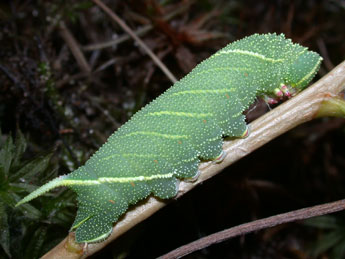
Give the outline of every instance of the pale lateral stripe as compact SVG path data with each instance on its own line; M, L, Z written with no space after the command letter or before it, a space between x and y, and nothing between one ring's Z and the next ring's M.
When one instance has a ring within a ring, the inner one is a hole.
M68 186L73 185L85 186L92 185L98 185L106 183L127 183L136 182L149 181L157 179L166 179L171 178L175 175L172 173L168 173L166 174L162 174L146 176L125 177L103 177L99 178L96 180L75 180L65 179L61 181L60 185Z
M211 117L214 115L211 113L192 113L184 112L166 111L160 111L158 112L152 112L145 115L148 116L153 116L168 115L184 117L200 118Z
M102 177L95 180L74 180L68 179L68 176L66 175L56 178L44 185L32 192L27 196L15 205L18 206L31 200L57 187L62 186L81 185L79 186L99 185L105 183L126 183L142 181L148 181L158 179L166 179L174 177L174 173L166 173L168 174L163 174L147 176L125 177Z
M319 65L322 60L321 56L319 59L319 60L310 72L305 76L296 84L298 86L299 85L306 80L311 77L311 74L312 76L315 72L316 74L316 71Z
M205 90L201 89L191 90L187 90L178 92L171 94L174 96L178 95L191 94L200 94L217 93L223 93L232 92L236 89L232 88L228 89L225 88L223 89Z
M177 135L165 134L156 132L144 131L135 131L137 132L132 132L120 137L127 137L135 135L140 135L155 136L170 139L188 139L188 136L186 135Z
M268 61L273 63L282 62L285 60L283 59L275 59L267 57L259 53L249 51L238 49L231 49L229 50L224 50L217 53L213 56L220 56L218 55L233 53L246 55L255 57L261 59L265 61Z

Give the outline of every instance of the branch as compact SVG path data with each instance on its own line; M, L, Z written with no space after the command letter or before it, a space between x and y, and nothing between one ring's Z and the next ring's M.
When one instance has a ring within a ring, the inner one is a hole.
M199 169L201 173L197 181L192 183L181 181L178 198L195 187L202 182L217 174L224 168L257 149L276 137L301 124L314 118L323 102L345 89L345 60L325 76L317 82L296 96L272 110L250 124L250 134L247 138L224 142L223 148L227 155L222 163L218 164L210 162L204 162L200 164ZM43 258L63 258L70 259L85 258L100 250L114 240L137 224L144 220L167 204L151 196L150 198L134 207L124 215L121 220L116 223L110 237L101 243L88 244L84 252L80 245L78 250L72 249L73 232L56 247L46 254Z
M244 235L245 234L267 228L276 226L277 225L310 218L317 216L325 215L343 210L345 210L345 199L337 201L328 203L311 207L301 209L285 213L280 214L262 219L239 225L207 236L199 239L186 245L180 247L158 258L161 259L167 259L180 258L189 254L207 247L213 244L222 242L236 236Z

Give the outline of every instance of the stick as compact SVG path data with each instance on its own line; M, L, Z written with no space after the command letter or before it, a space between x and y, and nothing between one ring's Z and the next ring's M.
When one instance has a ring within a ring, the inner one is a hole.
M119 17L109 8L100 0L91 0L97 5L106 13L116 22L123 28L123 30L127 32L144 50L152 59L156 64L166 75L171 81L171 82L175 83L177 80L175 77L169 70L160 60L149 48L129 27L124 23L120 17Z
M69 31L64 23L65 22L60 22L59 30L60 32L61 37L63 38L70 49L78 64L82 72L90 73L91 69L84 55L79 46L79 45L74 37Z
M123 35L122 35L116 39L98 43L91 44L83 47L81 48L85 51L92 51L115 46L126 41L130 39L130 36L127 34ZM188 1L188 2L184 4L165 16L163 18L164 21L168 21L178 15L179 15L187 10L194 1ZM142 36L153 29L154 27L151 23L140 28L133 32L138 36Z
M273 227L277 225L295 221L307 219L312 217L319 216L336 212L340 211L345 209L345 199L337 201L315 206L301 209L269 217L244 224L240 225L215 233L199 239L186 245L180 247L158 258L161 259L168 259L179 258L187 255L193 252L200 250L209 246L213 244L222 242L229 239L233 237L240 236L248 233L267 228Z

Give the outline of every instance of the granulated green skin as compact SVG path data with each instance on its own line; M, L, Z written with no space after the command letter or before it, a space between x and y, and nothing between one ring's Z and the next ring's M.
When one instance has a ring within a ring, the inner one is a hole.
M215 159L222 151L223 136L241 137L246 130L245 118L242 114L254 101L257 96L273 95L274 90L284 84L300 90L307 86L318 70L322 59L318 54L288 40L283 35L269 34L260 35L256 34L230 44L198 65L191 72L156 99L136 113L129 121L109 137L108 141L81 167L69 174L55 179L24 198L18 205L28 201L58 186L70 186L78 195L79 210L71 230L76 230L76 242L95 242L105 239L111 233L113 224L127 209L129 204L134 204L151 194L164 199L173 197L177 194L178 178L191 178L196 176L200 160Z

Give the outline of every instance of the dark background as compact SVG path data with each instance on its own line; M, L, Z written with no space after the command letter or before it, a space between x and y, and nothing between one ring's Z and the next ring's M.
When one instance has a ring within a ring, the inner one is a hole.
M110 134L125 122L136 111L171 86L171 82L133 40L127 40L109 47L90 50L90 45L120 38L126 33L90 1L13 1L0 2L0 123L3 141L10 136L16 138L22 132L27 142L27 148L22 157L23 164L38 157L52 155L49 164L42 174L32 175L28 184L41 185L55 176L67 173L85 162L105 141ZM91 258L153 258L201 237L245 222L301 208L345 198L345 170L345 120L341 118L322 118L300 126L274 140L195 189L177 201L173 200L169 205ZM325 59L315 80L319 79L345 58L345 1L338 0L272 1L153 1L103 1L135 31L149 25L153 28L140 36L177 78L181 78L197 64L231 41L255 33L277 32L321 54ZM344 213L338 213L310 224L300 222L282 225L226 241L190 255L185 258L345 258L345 232ZM13 203L2 202L0 211L2 232L0 239L0 258L34 258L44 253L66 236L74 218L76 208L74 194L68 190L54 190L49 197L38 198L31 204L42 213L32 220L13 207ZM72 54L65 37L66 29L77 41L90 69L80 64ZM249 122L269 109L265 104L258 102L248 116ZM334 238L334 229L344 229L343 234ZM0 189L6 195L10 192L3 185ZM20 192L16 200L28 193ZM4 234L5 225L10 235ZM175 13L171 19L165 17Z

